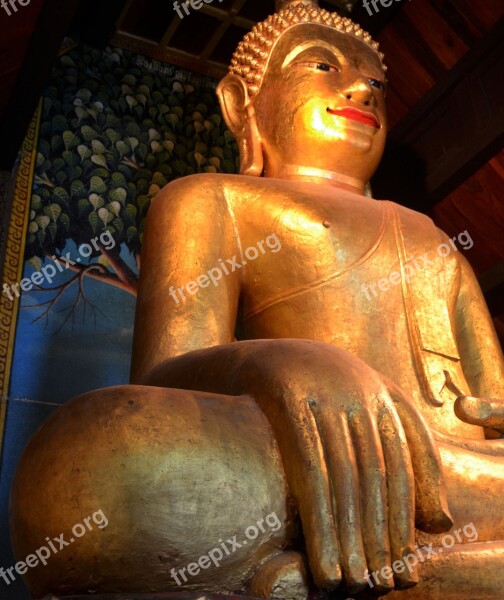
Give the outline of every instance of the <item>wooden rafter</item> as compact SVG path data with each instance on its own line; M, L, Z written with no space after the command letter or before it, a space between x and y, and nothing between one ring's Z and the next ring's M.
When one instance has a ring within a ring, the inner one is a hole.
M502 148L504 141L504 106L502 99L504 91L502 74L504 69L504 19L501 19L462 59L397 125L391 132L387 149L381 167L374 180L374 188L380 196L404 203L425 213L436 203L465 181Z

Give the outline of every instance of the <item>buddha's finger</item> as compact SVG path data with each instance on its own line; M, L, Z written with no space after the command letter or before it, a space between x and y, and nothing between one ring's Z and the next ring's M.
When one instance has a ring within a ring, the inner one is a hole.
M293 418L293 423L283 421L282 432L277 431L279 442L287 442L282 452L288 480L299 510L311 572L317 586L323 589L333 589L341 585L342 575L334 519L332 511L332 499L319 428L312 410L307 407L303 420L303 427L299 427L299 420Z
M500 400L484 398L479 398L467 396L457 398L455 403L454 410L459 419L470 424L492 428L504 433L504 400Z
M326 453L329 476L332 486L335 508L335 515L340 552L340 560L347 592L353 593L363 590L367 585L365 574L367 567L367 562L362 537L362 528L359 498L359 479L356 459L346 415L342 414L334 416L325 411L317 420L321 431L322 441Z
M370 573L380 572L387 566L392 574L388 518L388 498L385 461L377 425L367 411L360 411L352 414L349 420L350 430L357 460L359 476L362 529L362 534L368 567ZM378 591L390 591L394 586L393 577L385 578L380 574Z
M393 568L397 561L401 562L399 568L394 570L394 579L397 588L402 589L410 587L418 583L418 571L416 565L418 560L415 554L415 499L414 476L410 455L404 430L394 409L384 407L380 412L378 419L379 429L386 466L389 504L388 509L390 528L389 534ZM413 554L414 560L410 559Z
M440 455L433 436L423 417L412 404L396 386L390 382L388 387L406 434L415 476L415 502L416 526L423 531L430 533L441 533L449 530L453 523L449 508Z

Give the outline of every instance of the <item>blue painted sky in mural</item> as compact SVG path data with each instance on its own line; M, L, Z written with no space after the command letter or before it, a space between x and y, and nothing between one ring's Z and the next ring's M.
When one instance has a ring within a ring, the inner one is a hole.
M73 283L49 312L48 319L34 320L44 312L45 307L25 308L30 305L38 304L52 298L55 294L27 292L23 294L15 344L10 393L10 398L25 398L46 402L61 403L76 395L92 389L128 382L135 301L133 296L113 286L85 277L84 288L90 303L98 307L103 314L97 313L96 318L88 304L85 310L82 304L77 308L75 318L62 325L69 309L74 306L78 290L78 282ZM70 279L75 273L67 271L60 274L50 287L54 287ZM70 252L70 256L74 258L79 255L75 244L70 240L62 253ZM122 249L121 255L131 268L137 270L134 260L126 249ZM27 263L23 277L30 277L34 270Z
M24 308L20 310L16 335L7 419L9 426L6 433L1 473L0 514L0 540L8 539L6 532L8 511L8 493L17 462L30 437L43 421L50 416L57 405L89 390L128 382L135 306L135 297L115 287L86 277L84 288L89 301L100 308L104 315L98 314L95 321L91 310L87 309L84 317L82 306L78 308L73 325L70 321L58 331L66 315L64 308L73 306L77 293L77 282L70 287L51 311L47 322L43 319L33 322L45 308ZM0 597L9 600L29 600L30 596L20 580L8 588L0 589ZM40 304L54 295L28 292L22 295L21 306ZM9 544L0 543L0 565L11 566L15 561ZM134 259L127 249L121 248L121 257L137 273L137 268ZM69 271L60 274L50 287L56 286L70 279L74 273ZM79 256L77 246L70 240L62 253L70 252L72 258ZM22 277L30 277L35 270L26 262Z

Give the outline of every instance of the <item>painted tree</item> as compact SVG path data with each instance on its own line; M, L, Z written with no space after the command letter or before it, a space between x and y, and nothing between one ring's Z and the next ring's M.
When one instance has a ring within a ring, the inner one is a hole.
M120 248L128 250L139 264L145 219L152 199L162 187L175 178L199 172L236 172L238 150L221 117L216 97L211 85L199 85L189 73L147 62L131 52L109 47L103 52L79 46L58 59L51 82L44 95L34 185L25 257L37 271L48 257L58 257L70 238L78 246L108 230L117 244L110 251L102 246L91 255L90 264L72 266L76 276L58 288L57 300L69 285L78 282L83 295L82 282L84 277L90 277L118 287L135 296L137 287L137 275L121 256ZM54 297L47 304L54 305Z

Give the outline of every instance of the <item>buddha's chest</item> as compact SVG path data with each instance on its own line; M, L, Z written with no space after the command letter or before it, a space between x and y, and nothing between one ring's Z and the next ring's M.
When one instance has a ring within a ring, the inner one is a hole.
M246 267L242 297L244 317L252 327L268 326L268 337L310 337L307 333L316 331L316 337L345 335L355 341L358 331L366 331L363 337L405 341L405 337L412 335L424 350L456 358L457 354L451 331L455 299L456 259L452 256L449 261L439 253L439 233L430 219L388 202L372 201L354 194L334 197L301 195L293 197L281 197L263 207L261 219L250 225L248 243L262 235L274 234L278 239L278 249Z
M359 265L367 262L381 245L381 259L374 264L377 278L398 258L390 225L388 204L359 197L354 194L335 198L324 194L300 194L287 198L277 198L275 203L264 203L260 212L249 214L246 231L242 239L242 250L246 258L254 252L250 249L273 234L278 241L275 251L268 251L268 246L263 244L264 250L257 261L247 261L245 280L246 295L250 304L254 304L269 296L306 286L316 285L323 280L358 270ZM383 245L383 237L388 237L390 243Z

